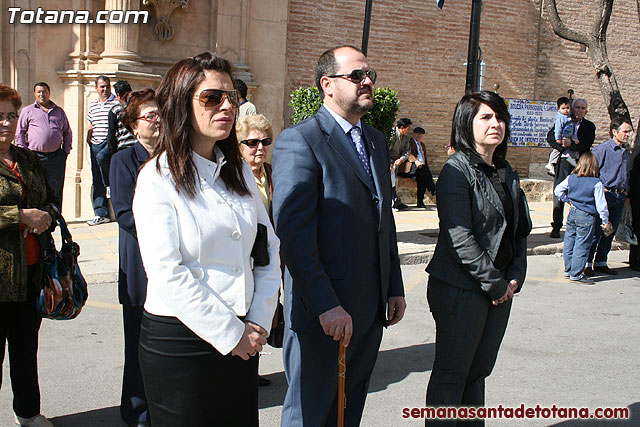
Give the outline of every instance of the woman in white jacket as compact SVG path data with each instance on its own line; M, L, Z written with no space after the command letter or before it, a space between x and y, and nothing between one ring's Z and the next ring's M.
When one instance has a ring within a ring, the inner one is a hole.
M279 245L258 191L250 167L242 161L234 129L238 96L233 87L230 62L209 52L175 63L165 75L157 91L161 127L160 138L153 156L140 171L134 198L133 210L143 263L149 279L140 339L140 361L153 426L258 425L258 389L257 354L265 343L275 308L280 279L279 260ZM269 253L268 261L257 262L251 255L253 246L260 245ZM266 237L256 239L258 224L266 225Z

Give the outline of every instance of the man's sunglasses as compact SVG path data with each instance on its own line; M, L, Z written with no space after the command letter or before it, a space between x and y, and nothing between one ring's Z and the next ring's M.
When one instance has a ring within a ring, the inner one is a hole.
M254 148L257 147L261 142L264 147L269 146L272 142L272 138L266 137L267 138L259 139L250 139L242 140L241 143L251 148Z
M356 84L360 83L367 77L371 78L372 83L375 83L377 78L377 74L375 70L370 70L356 69L349 73L345 74L330 75L327 77L333 78L342 77L347 79Z
M205 89L198 95L195 98L199 100L200 105L204 107L214 107L219 105L223 103L226 98L234 108L237 108L239 104L238 92L234 90Z

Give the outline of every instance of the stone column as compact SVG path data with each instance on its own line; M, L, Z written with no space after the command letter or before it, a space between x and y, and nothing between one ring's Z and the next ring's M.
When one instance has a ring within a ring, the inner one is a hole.
M141 59L137 53L138 47L139 29L138 24L105 24L105 39L104 37L105 50L101 55L102 59L100 61L101 64L117 64L133 66L143 66ZM129 10L140 10L140 0L106 0L105 5L105 10L116 10L125 12Z

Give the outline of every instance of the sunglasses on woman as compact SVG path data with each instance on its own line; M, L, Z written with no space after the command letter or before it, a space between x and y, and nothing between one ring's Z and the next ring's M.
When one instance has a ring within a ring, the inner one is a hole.
M272 138L266 137L267 138L259 139L250 139L242 140L241 143L251 148L255 148L256 147L261 143L264 147L269 146L272 142Z
M159 115L157 111L150 111L152 112L148 112L141 116L136 118L136 120L144 120L150 123L151 123L155 122L159 120Z
M235 109L239 106L239 101L238 92L234 90L206 89L202 91L195 98L199 100L200 105L204 107L215 107L223 103L226 98Z
M327 77L334 78L341 77L347 79L356 84L361 83L367 77L371 78L372 83L375 83L377 78L377 73L373 70L369 70L357 69L347 74L342 74L330 75Z

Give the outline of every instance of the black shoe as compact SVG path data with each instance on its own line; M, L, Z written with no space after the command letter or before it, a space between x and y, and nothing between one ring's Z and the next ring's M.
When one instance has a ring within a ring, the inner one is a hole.
M416 207L419 208L426 208L425 204L423 202L421 203L417 203Z
M267 386L271 385L272 381L269 379L263 376L259 376L259 385L260 387Z
M584 275L589 277L593 277L595 274L592 268L590 267L586 267L583 273Z
M550 238L561 238L559 229L553 228L549 235Z
M617 275L617 271L615 271L611 269L607 266L594 266L593 269L596 272L604 273L610 275Z
M394 204L393 208L399 211L408 209L408 206L406 204L402 203L399 203L395 205Z

